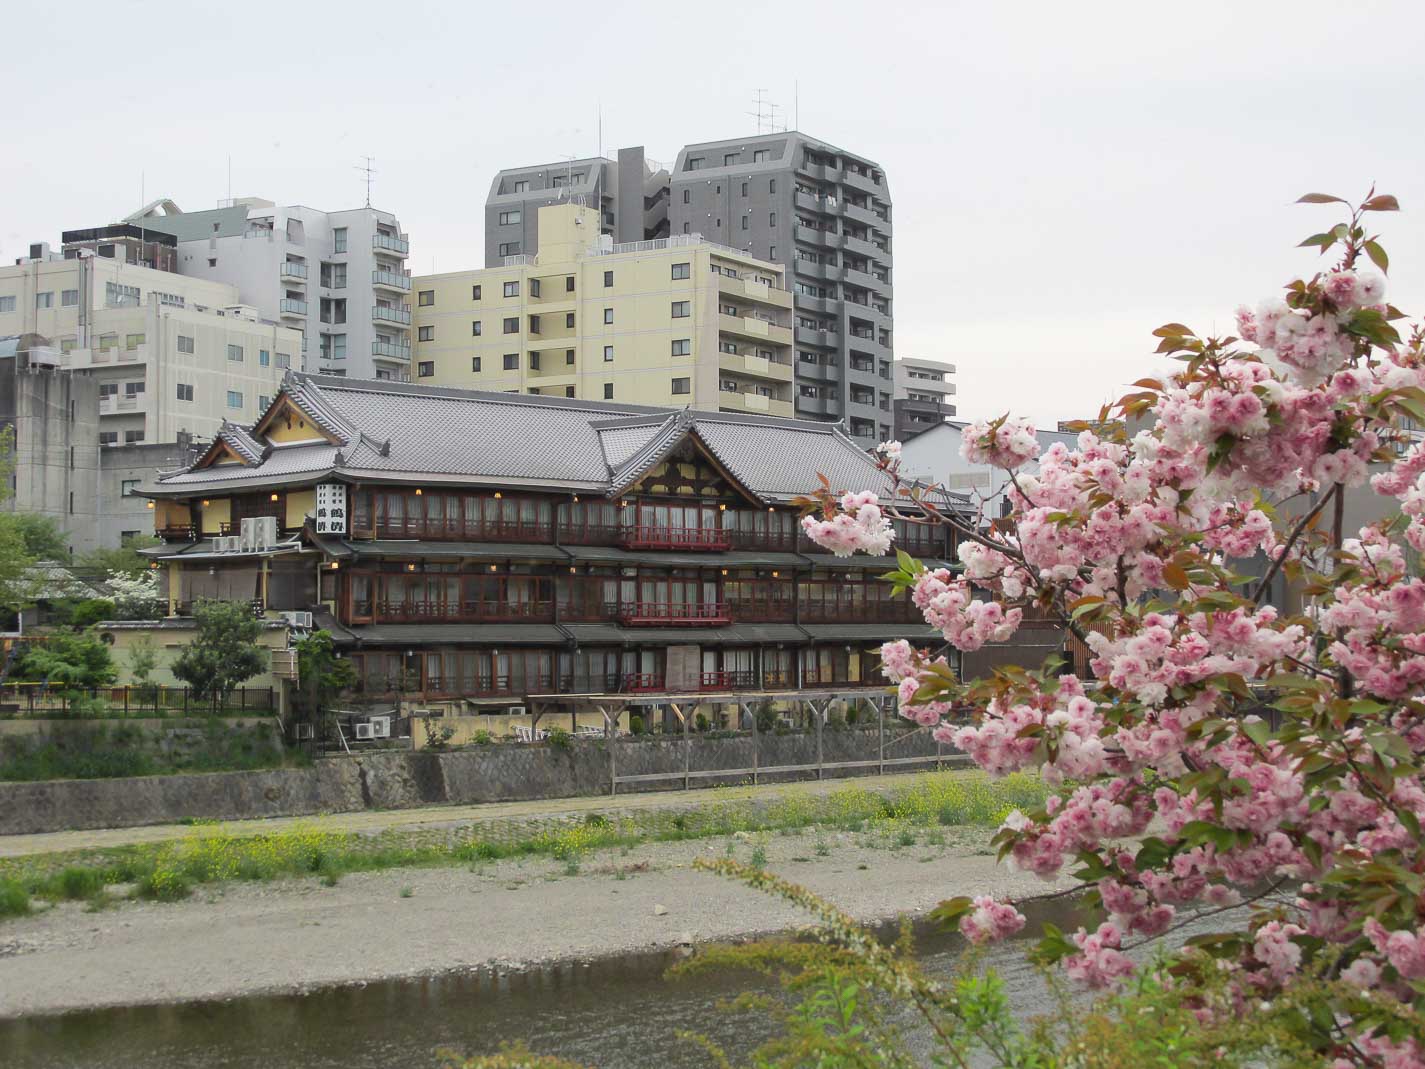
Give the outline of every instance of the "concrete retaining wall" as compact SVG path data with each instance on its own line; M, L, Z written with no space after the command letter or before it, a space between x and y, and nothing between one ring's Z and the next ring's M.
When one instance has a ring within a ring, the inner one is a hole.
M186 819L238 819L412 807L436 804L464 804L606 794L610 791L610 747L620 776L678 772L677 780L620 785L619 792L681 789L685 747L682 739L578 740L567 746L501 744L456 752L379 751L321 759L312 768L110 779L0 783L0 835L179 822ZM754 741L746 735L723 738L693 738L686 752L691 770L751 768ZM756 741L758 766L815 764L815 735L764 735ZM825 762L877 759L881 748L876 730L827 731L822 739ZM895 734L888 727L885 757L935 756L937 746L925 731L906 734L898 724ZM748 781L746 774L692 779L694 787ZM761 781L815 778L814 772L759 775ZM827 777L876 773L875 765L865 769L825 771ZM887 767L922 770L934 764Z

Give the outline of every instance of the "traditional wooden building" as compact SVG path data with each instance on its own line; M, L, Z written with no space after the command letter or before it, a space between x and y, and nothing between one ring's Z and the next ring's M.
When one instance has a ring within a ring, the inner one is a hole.
M682 410L293 374L253 427L225 426L203 458L147 487L162 545L149 551L165 568L170 613L181 614L199 597L250 599L266 613L309 611L357 668L361 697L494 708L560 695L787 693L882 687L873 648L889 638L936 639L907 598L893 598L881 575L895 566L894 558L834 558L802 537L792 500L813 490L823 472L835 488L877 488L885 479L865 452L833 425L745 414ZM896 543L928 561L954 559L944 528L901 524Z

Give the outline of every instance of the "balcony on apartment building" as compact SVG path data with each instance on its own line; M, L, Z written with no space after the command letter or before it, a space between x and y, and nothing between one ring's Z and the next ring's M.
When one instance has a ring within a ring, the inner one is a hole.
M903 398L896 398L893 403L896 431L903 440L955 417L956 413L955 405L939 401Z
M398 236L379 232L373 234L372 247L374 253L403 257L409 255L409 241Z
M279 303L279 314L285 318L306 318L308 314L308 301L291 298L282 298Z
M736 383L728 381L721 382L718 397L719 410L724 411L792 417L793 413L793 405L791 401L778 398L772 395L768 388Z
M410 291L411 285L409 272L376 269L372 271L372 282L373 288L390 290L405 293Z
M392 306L374 305L371 311L372 322L393 324L400 326L409 326L412 321L412 314L409 306L396 307Z
M630 549L649 549L722 551L730 549L732 532L719 527L688 527L653 525L621 527L618 536L618 545Z
M883 193L881 179L879 173L868 169L863 169L854 165L849 165L841 171L840 180L847 188L869 194Z
M732 275L725 271L719 271L717 282L720 292L785 309L790 309L793 305L792 294L769 276L761 276L751 272L743 276Z
M412 351L410 344L403 345L398 343L376 340L372 342L371 349L372 356L410 362Z
M304 285L309 276L308 268L305 263L294 261L284 261L280 266L280 279L285 282L291 282Z
M718 331L743 337L761 340L781 345L791 345L793 338L791 326L780 325L767 316L753 312L746 312L742 314L732 314L720 308L718 319Z
M691 627L724 626L732 623L726 604L721 602L679 601L622 601L617 604L616 619L622 626L635 627Z
M719 365L721 369L749 376L767 379L781 383L790 383L793 379L793 371L789 356L775 353L770 357L751 352L742 353L725 350L719 350Z

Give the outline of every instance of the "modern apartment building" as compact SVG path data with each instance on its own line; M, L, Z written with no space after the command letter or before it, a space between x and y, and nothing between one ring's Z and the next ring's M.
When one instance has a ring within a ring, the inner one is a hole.
M228 207L183 213L172 200L155 201L126 218L124 223L170 234L176 239L176 270L183 275L214 280L236 287L243 303L256 307L260 314L301 332L299 367L328 374L398 380L409 378L410 342L409 272L404 265L410 246L394 215L368 207L329 213L301 206L280 206L259 198L237 198Z
M836 557L803 538L794 501L826 475L833 485L880 488L885 477L861 448L834 426L736 413L707 412L293 375L273 408L252 428L228 428L200 461L147 487L163 546L147 551L162 564L171 613L182 616L196 598L254 598L265 612L311 611L358 673L356 701L401 702L494 714L534 700L569 711L652 694L696 707L699 695L752 694L764 701L881 688L875 646L896 637L939 646L942 638L880 578L895 558ZM897 522L897 545L934 563L955 558L949 529ZM233 540L263 526L276 536Z
M417 382L505 392L793 416L792 295L785 289L782 268L692 234L618 244L605 232L596 209L568 202L539 208L540 252L506 257L506 266L414 277L414 377Z
M903 442L955 416L956 408L951 399L956 395L956 386L952 380L956 367L948 362L913 358L901 358L894 362L893 376L894 388L893 408L895 438Z
M533 254L539 251L539 210L549 205L575 203L595 209L599 220L598 232L621 244L668 236L668 171L646 160L642 146L618 150L617 160L600 157L501 170L493 180L485 208L485 267L501 267L507 257Z
M643 161L642 149L620 151L618 164L603 158L499 172L487 201L487 266L501 265L505 256L537 252L538 228L530 225L529 208L555 198L581 198L600 212L601 229L624 243L663 235L701 237L782 266L795 303L795 413L801 417L842 422L863 445L891 437L893 430L893 318L892 207L885 172L870 160L794 131L689 145L681 150L663 188L661 172L643 166L642 201L631 193L633 184L623 166L626 152ZM609 190L617 175L617 193Z
M59 365L75 373L84 373L97 382L100 446L177 441L182 436L212 437L226 421L251 422L276 395L285 369L297 361L302 337L297 330L259 317L256 310L242 303L233 285L184 276L80 249L61 256L42 244L30 247L32 255L0 270L0 336L37 335L59 353Z

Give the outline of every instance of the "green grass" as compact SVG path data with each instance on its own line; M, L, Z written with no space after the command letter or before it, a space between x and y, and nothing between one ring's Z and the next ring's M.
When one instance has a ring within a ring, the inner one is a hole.
M595 849L630 848L644 843L725 837L732 852L737 834L799 833L811 827L825 831L879 831L900 845L912 846L922 833L938 836L944 824L996 827L1013 808L1040 806L1046 794L1039 780L1022 774L992 781L980 773L928 773L890 791L878 792L852 785L824 794L730 801L684 810L653 810L614 816L592 813L573 820L473 825L450 833L394 829L375 836L323 830L318 823L266 835L234 836L200 825L186 838L172 842L0 861L0 916L25 912L32 896L51 901L100 899L107 884L135 884L138 896L159 901L182 900L199 885L313 876L329 887L349 873L479 863L507 858L543 857L561 861L566 875L577 873L581 859ZM766 865L765 847L754 843L753 865ZM824 857L830 850L819 837L815 852Z

